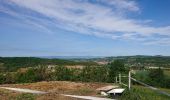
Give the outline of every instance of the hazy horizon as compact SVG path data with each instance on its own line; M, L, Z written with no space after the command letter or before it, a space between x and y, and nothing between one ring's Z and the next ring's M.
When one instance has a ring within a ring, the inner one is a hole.
M81 58L79 59L83 58L87 59L85 58L99 58L112 57L124 57L137 56L150 56L157 57L155 56L166 57L170 57L169 55L125 55L121 56L0 56L1 57L31 57L44 58L53 58L51 59L56 58L62 58L60 59L64 58L68 59L66 58L70 59L69 58L71 59L72 58Z

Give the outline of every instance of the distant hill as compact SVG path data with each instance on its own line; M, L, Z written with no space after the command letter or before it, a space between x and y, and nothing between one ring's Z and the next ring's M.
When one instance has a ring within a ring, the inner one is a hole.
M123 60L127 66L131 66L142 67L170 67L170 56L160 56L162 55L153 56L137 55L135 56L123 56L111 57L99 58L89 59L89 61L101 61L110 62L114 60L119 59Z
M85 59L87 60L87 59L100 58L105 58L102 56L40 56L37 58L42 58L55 59L62 59L71 60L80 59L78 60L83 59L81 60Z
M45 58L29 57L0 57L0 71L4 71L2 70L9 71L14 71L18 69L18 68L33 67L40 65L61 65L59 66L68 65L83 65L87 66L92 65L97 65L97 63L90 61L75 61L71 60L59 59L51 59Z
M120 59L124 61L126 66L137 67L170 67L170 56L165 56L157 55L153 56L141 55L137 55L133 56L113 56L109 57L95 56L71 56L57 57L61 59L65 59L69 60L68 59L72 61L85 61L89 62L87 61L94 62L108 62L108 63L118 59ZM54 56L53 58L55 58Z
M163 56L159 55L155 56L135 55L137 56L126 56L108 57L101 57L93 56L89 57L77 56L73 56L67 57L69 56L64 56L44 57L0 57L0 71L14 71L18 69L18 68L33 67L40 65L61 65L59 66L68 65L83 65L87 66L94 65L99 65L96 63L101 62L108 62L108 63L113 61L117 59L120 59L124 61L126 66L134 67L139 68L157 67L165 67L170 68L170 56Z

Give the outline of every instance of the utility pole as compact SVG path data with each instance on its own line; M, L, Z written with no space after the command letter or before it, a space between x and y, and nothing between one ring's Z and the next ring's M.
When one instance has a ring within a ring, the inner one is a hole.
M131 85L131 72L129 70L129 82L128 87L130 91Z

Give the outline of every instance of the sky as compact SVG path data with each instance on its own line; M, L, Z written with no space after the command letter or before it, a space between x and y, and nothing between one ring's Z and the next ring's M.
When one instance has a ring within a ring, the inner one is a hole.
M0 0L0 56L18 56L16 57L25 56L117 56L140 55L159 55L170 56L170 0Z

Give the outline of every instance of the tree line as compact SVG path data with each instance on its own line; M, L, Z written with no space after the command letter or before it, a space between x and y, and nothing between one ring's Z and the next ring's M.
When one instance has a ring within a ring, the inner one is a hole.
M125 67L123 63L120 61L114 61L114 62L107 64L109 65L101 66L87 66L81 69L72 68L68 68L63 66L56 66L53 71L48 69L46 66L41 66L29 68L24 72L21 71L13 72L0 73L0 84L4 84L19 83L28 83L42 81L73 81L90 82L114 82L116 74L120 73L125 71Z

